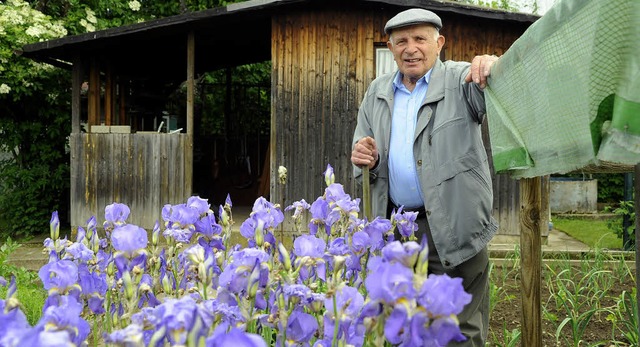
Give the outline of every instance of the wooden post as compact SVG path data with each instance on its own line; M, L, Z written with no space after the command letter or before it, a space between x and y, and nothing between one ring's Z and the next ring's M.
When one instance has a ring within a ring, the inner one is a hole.
M84 74L82 60L79 56L75 56L73 60L72 81L72 99L71 110L72 120L71 118L72 126L72 133L77 134L81 132L81 92L83 81Z
M522 347L535 347L542 346L541 299L541 235L540 231L541 209L541 177L520 179L520 201L521 205L520 216L521 233L520 242L521 252L522 318Z
M110 63L107 62L105 73L104 109L105 113L105 125L109 126L112 125L113 105L113 90L114 92L113 83L113 78Z
M368 221L371 222L373 218L371 214L372 214L371 208L370 187L370 174L368 165L364 165L362 168L363 175L362 182L363 196L363 200L364 214Z
M193 31L188 33L187 46L187 108L186 112L187 120L187 128L186 130L187 134L193 134L194 130L193 128L194 112L194 94L195 56L195 35Z
M88 105L88 132L91 132L91 125L100 125L100 76L99 65L96 59L92 57L91 61L89 75L89 82Z
M635 244L636 252L635 256L636 268L636 277L640 272L640 218L637 216L640 216L639 209L640 211L640 164L636 164L634 172L634 206L636 218L635 219ZM636 302L640 304L640 281L636 280L637 293L636 294ZM638 333L640 337L640 323L638 327Z

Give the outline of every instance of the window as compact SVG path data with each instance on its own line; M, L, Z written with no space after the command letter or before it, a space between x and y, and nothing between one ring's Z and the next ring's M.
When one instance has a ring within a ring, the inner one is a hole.
M397 66L395 62L391 51L387 47L386 45L382 46L383 45L376 45L375 50L375 61L376 77L380 76L383 74L391 72L397 70Z

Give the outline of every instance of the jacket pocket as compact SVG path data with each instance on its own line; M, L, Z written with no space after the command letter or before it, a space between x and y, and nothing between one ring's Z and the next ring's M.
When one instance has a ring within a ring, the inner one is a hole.
M451 126L457 125L455 124L457 123L464 122L465 120L464 118L461 117L450 119L440 124L434 124L434 127L430 134L430 137L434 137L439 132Z
M483 187L488 191L486 192L492 193L492 188L487 180L481 173L478 169L478 167L472 167L469 171L471 176Z

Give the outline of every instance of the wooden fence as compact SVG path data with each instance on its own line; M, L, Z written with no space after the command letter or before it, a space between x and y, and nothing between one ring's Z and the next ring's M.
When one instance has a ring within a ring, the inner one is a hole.
M151 230L157 220L161 220L161 210L164 205L183 203L190 196L192 188L192 169L193 165L192 134L142 133L128 134L100 133L72 133L70 137L71 163L71 223L73 227L86 225L86 220L95 215L100 225L104 220L104 208L114 202L124 203L132 210L128 222Z

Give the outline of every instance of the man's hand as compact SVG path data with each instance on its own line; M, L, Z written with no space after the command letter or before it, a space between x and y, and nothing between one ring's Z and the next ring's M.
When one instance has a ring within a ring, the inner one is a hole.
M471 67L469 73L465 78L466 83L473 82L479 85L482 90L486 87L487 79L490 74L491 67L499 58L494 55L480 55L482 56L477 56L472 60Z
M361 139L356 143L352 152L351 160L354 165L361 166L368 166L371 170L375 165L379 158L379 154L376 143L374 139L370 137L366 137Z

